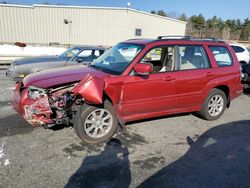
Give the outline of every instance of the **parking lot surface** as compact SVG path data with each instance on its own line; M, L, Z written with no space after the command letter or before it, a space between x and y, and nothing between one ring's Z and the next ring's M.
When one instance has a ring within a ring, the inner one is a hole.
M15 83L5 79L3 69L0 73L0 186L5 188L12 187L24 188L31 187L145 187L250 187L250 98L246 93L231 103L231 106L219 120L213 121L205 121L191 114L182 114L126 124L129 132L125 135L116 135L109 142L96 145L88 145L81 142L71 128L65 128L56 130L46 129L39 127L32 127L26 122L13 110L11 105L12 93Z

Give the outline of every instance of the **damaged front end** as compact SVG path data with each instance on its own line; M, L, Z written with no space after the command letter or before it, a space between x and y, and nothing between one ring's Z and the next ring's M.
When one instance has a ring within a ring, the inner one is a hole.
M14 105L14 107L28 122L34 126L39 125L44 127L49 128L55 125L70 125L73 116L77 110L79 105L83 103L94 104L101 104L103 100L103 96L104 80L98 77L96 77L90 74L86 74L84 78L81 81L54 86L46 89L34 86L29 86L26 88L20 83L16 88L14 96L15 100L14 104L20 104L18 105ZM21 98L20 100L17 98Z
M24 111L24 118L31 124L35 126L38 125L44 126L46 129L55 125L69 125L74 111L72 107L75 101L74 97L70 91L76 85L74 84L65 86L59 87L52 89L44 89L32 86L28 87L27 92L27 99L24 106L23 105Z

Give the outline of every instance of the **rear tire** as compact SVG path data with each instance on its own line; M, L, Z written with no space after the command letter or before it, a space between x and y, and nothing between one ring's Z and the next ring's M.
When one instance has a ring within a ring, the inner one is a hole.
M209 94L206 99L202 106L200 112L199 110L199 115L203 118L207 120L215 120L222 116L223 112L224 113L227 103L227 98L225 94L222 90L217 89L213 89Z
M115 111L112 104L108 101L106 100L103 107L99 106L94 106L85 104L81 106L78 113L77 113L75 118L74 129L79 138L84 142L89 143L98 143L103 142L107 140L113 136L116 131L118 126L118 122L117 120Z

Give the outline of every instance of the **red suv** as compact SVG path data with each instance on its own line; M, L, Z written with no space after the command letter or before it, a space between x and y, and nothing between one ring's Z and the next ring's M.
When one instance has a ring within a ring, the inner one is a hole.
M31 125L41 125L45 127L51 127L55 125L71 123L73 116L75 120L73 126L81 140L90 143L102 142L110 138L116 131L119 124L123 126L126 122L155 117L186 112L197 112L203 119L214 120L220 117L233 99L241 95L242 91L240 76L240 67L236 56L232 48L224 42L213 39L196 39L188 37L177 38L159 37L157 40L147 40L135 39L119 43L87 66L79 66L51 69L28 75L23 81L18 83L14 93L13 106Z

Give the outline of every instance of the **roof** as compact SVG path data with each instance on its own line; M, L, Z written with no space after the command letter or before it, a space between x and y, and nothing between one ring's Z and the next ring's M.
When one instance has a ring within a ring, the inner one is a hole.
M82 45L74 45L76 46L72 46L72 48L79 48L83 49L96 50L103 50L107 49L101 46L96 46Z
M181 41L185 41L186 44L187 42L194 43L200 42L215 43L219 43L224 44L225 42L223 40L214 38L197 38L189 36L160 36L156 39L130 39L124 42L128 43L143 44L145 45L146 44L154 42L171 41L179 42Z
M128 43L144 44L143 45L150 43L154 41L154 39L130 39L123 42Z
M118 10L122 10L135 12L152 16L157 17L163 19L169 20L180 23L185 24L187 24L188 23L177 19L172 18L158 15L154 14L153 14L139 10L134 9L125 7L104 7L86 6L74 6L56 5L45 5L39 4L27 5L9 4L0 4L0 6L14 7L29 8L41 7L54 8L67 8L84 9L101 9Z

